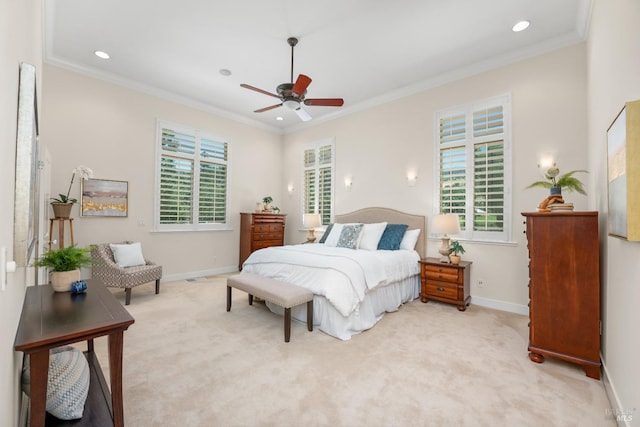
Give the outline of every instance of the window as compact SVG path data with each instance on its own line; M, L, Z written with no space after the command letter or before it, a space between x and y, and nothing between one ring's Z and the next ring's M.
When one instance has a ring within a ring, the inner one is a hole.
M437 187L435 205L439 211L434 213L454 213L459 215L461 232L460 237L475 240L508 241L511 221L511 186L510 97L507 95L442 111L436 113L436 138L437 143L436 152Z
M227 229L229 143L226 139L210 135L196 129L160 121L158 121L158 148L155 215L155 230L204 230Z
M309 147L304 150L304 184L303 213L320 213L323 225L327 225L331 222L333 215L334 151L334 145L333 141L324 140Z

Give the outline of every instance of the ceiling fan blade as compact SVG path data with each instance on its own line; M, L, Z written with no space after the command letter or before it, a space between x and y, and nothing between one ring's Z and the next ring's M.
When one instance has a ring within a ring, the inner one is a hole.
M282 104L278 104L262 108L254 111L255 113L259 113L268 111L282 106L284 104L280 103Z
M311 120L312 118L308 112L301 107L298 107L298 108L294 110L300 119L305 122Z
M312 79L304 74L300 74L297 79L292 89L292 94L297 97L300 98L303 96Z
M314 99L305 99L303 104L310 106L328 106L339 107L344 104L344 100L341 98L316 98Z
M281 98L277 95L266 91L247 84L240 84L241 87L251 90L270 96L280 99Z

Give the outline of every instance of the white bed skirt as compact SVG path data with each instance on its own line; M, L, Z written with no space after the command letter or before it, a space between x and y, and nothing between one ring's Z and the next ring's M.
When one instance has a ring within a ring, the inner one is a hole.
M314 327L330 335L343 340L349 340L351 336L373 327L387 312L397 311L402 304L418 298L420 291L420 275L415 275L402 281L376 288L368 293L358 309L348 317L342 316L323 296L315 295L313 301L314 316L313 317ZM291 313L293 318L306 324L306 303L292 308ZM273 312L283 315L284 309L274 304L267 302L267 307Z

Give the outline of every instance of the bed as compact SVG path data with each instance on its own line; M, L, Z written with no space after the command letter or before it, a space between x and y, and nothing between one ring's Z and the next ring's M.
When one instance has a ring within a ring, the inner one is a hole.
M314 326L330 335L343 340L348 340L354 335L372 327L388 312L397 311L401 305L418 298L420 289L419 259L425 257L425 216L409 214L387 208L366 208L349 213L335 216L334 230L325 243L305 244L266 248L252 253L243 264L242 272L257 274L298 285L313 290ZM380 230L388 228L400 233L404 249L392 250L375 250L378 240L387 242L386 230L382 239L376 233ZM336 235L343 237L353 230L360 231L357 247L348 246L355 243L348 240L344 248L344 239L334 246ZM306 323L306 306L302 305L292 309L292 317ZM278 306L267 304L271 311L282 314L283 310ZM397 224L407 225L406 231L393 229Z

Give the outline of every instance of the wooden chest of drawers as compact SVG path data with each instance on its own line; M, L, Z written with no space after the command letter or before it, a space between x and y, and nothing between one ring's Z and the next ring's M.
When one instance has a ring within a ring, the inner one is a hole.
M256 213L241 213L240 243L239 266L239 270L242 270L242 265L251 253L259 249L274 246L282 246L284 243L285 221L286 215L282 214Z
M421 290L420 297L422 302L425 303L430 299L457 305L459 311L464 311L469 304L470 300L470 268L471 262L462 261L457 265L442 263L436 258L427 258L419 261L421 265Z

